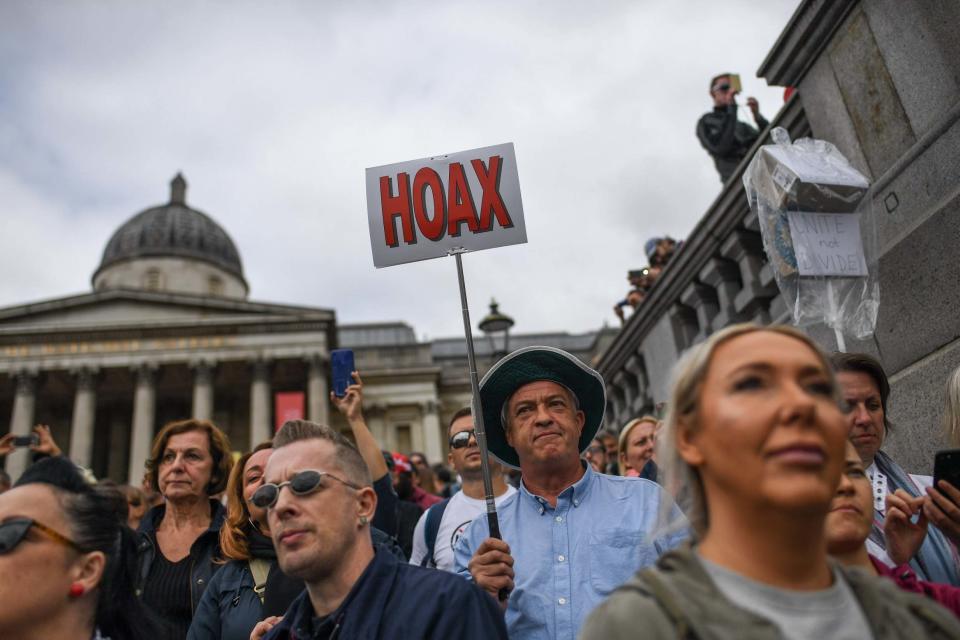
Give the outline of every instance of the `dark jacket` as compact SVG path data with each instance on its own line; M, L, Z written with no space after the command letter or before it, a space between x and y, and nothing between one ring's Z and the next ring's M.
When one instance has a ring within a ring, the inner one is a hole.
M210 499L211 516L211 525L194 542L190 550L190 556L192 560L191 577L191 595L192 610L195 614L202 596L213 575L221 565L214 563L215 558L220 557L219 531L225 519L225 509L220 502ZM166 505L162 504L151 509L144 517L139 528L138 562L139 566L136 595L141 595L157 553L156 542L156 529L164 517Z
M444 639L476 640L507 639L507 634L502 612L492 597L471 583L454 574L404 563L389 553L379 549L340 607L314 628L315 613L306 591L294 601L281 622L270 631L265 640L345 640Z
M738 165L759 137L759 131L748 124L737 120L737 106L735 103L725 107L714 107L713 111L704 114L698 122L696 130L698 139L714 160L722 182L726 183ZM769 123L758 113L755 119L761 130L765 129Z
M781 640L782 636L778 627L765 618L736 606L719 590L689 545L662 555L655 566L640 571L591 613L581 632L580 640L618 640L638 637L638 623L642 625L642 636L651 640L681 638L688 640ZM837 570L848 583L868 622L875 640L912 639L943 640L960 638L960 623L949 612L930 600L899 589L890 581L870 575L859 569L836 566Z
M873 556L869 557L879 575L889 578L901 589L923 595L937 602L960 617L960 588L951 585L920 580L908 563L894 568L888 566Z
M234 560L222 566L211 579L196 611L186 640L247 640L256 623L274 613L281 615L283 610L269 611L271 596L267 595L267 612L265 613L259 597L254 591L255 581L247 561ZM375 528L371 528L371 535L374 548L385 548L402 562L406 562L402 551L393 538ZM270 577L267 584L269 590L274 572L280 570L276 566L276 560L271 560ZM293 589L281 589L282 597L293 597ZM281 600L284 610L291 604L291 600ZM284 578L289 583L297 582L291 578ZM303 589L301 581L299 591Z

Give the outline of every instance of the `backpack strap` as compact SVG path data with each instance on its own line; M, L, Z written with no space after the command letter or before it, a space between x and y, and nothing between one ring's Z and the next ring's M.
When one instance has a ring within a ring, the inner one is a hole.
M253 589L263 605L265 597L265 591L267 579L269 573L270 565L268 561L262 558L251 558L248 562L250 569L254 579L254 585Z
M426 552L421 562L421 566L426 567L436 567L436 561L434 556L437 537L444 512L451 498L447 498L427 509L424 532L426 547Z

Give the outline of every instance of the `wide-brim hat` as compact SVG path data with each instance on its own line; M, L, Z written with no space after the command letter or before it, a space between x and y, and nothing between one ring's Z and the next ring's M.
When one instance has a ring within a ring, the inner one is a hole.
M604 380L601 375L567 352L549 346L532 346L516 350L502 359L489 370L480 382L480 398L489 452L502 464L516 469L520 469L520 461L516 451L507 442L504 425L501 417L504 404L519 387L532 382L544 380L561 384L573 392L586 418L579 441L579 452L585 451L601 426L606 405Z

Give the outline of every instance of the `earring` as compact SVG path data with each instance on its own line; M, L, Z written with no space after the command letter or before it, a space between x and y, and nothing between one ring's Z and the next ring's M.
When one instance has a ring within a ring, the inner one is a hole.
M68 594L72 598L77 598L83 595L85 590L83 585L77 582L71 584Z
M366 516L361 516L360 518L360 522L361 526L365 526L368 522L368 520Z

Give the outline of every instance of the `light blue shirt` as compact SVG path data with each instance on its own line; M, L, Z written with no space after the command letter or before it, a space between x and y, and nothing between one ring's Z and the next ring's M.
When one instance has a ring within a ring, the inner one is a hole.
M514 561L515 587L509 597L506 622L511 640L573 640L590 612L615 588L625 582L639 569L653 564L662 553L677 546L688 537L686 520L678 508L658 484L642 479L597 474L587 466L584 476L560 494L555 509L544 499L530 493L522 483L519 491L497 507L502 538L509 544ZM472 580L467 567L475 551L490 534L486 518L476 518L462 535L455 548L456 572ZM660 535L658 513L663 501L669 501L671 532Z

